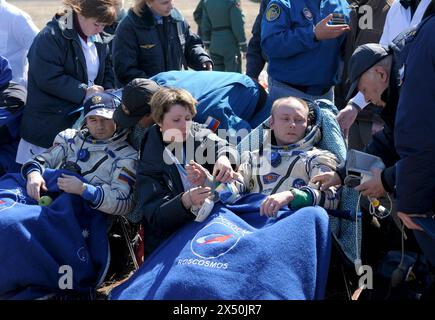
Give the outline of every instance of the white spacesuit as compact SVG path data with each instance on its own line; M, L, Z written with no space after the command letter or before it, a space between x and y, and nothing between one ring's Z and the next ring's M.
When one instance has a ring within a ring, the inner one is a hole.
M23 165L22 173L29 173L29 166L37 167L42 174L45 168L60 169L67 163L71 168L71 164L75 164L80 171L80 174L87 180L89 184L99 189L98 194L97 201L91 203L91 207L106 213L117 215L125 215L133 209L134 205L133 187L135 182L135 164L137 157L137 152L128 144L126 140L128 132L124 130L116 134L107 140L94 140L88 133L87 129L80 131L73 129L68 129L59 133L56 137L52 147L45 152L35 157Z
M338 159L331 152L318 149L314 147L319 141L321 137L321 132L318 125L313 125L308 130L304 138L296 143L284 146L275 146L273 140L271 130L265 135L264 144L264 148L251 152L247 151L242 154L241 164L238 171L243 177L243 185L238 185L238 189L242 192L261 193L269 195L294 189L302 190L310 194L312 201L311 205L318 205L327 209L336 209L339 203L339 194L335 188L331 188L325 191L320 191L316 184L310 183L310 179L319 173L336 170L338 163Z

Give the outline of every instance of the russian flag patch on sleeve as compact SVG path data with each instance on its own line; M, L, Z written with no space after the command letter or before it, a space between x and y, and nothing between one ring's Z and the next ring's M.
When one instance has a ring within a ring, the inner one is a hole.
M130 187L134 185L136 180L136 176L135 173L134 173L125 167L124 166L121 170L121 171L118 176L118 180L129 185Z

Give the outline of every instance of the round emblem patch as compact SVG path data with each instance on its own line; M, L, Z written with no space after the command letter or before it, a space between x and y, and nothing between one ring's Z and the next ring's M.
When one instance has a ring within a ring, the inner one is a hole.
M281 10L279 6L275 4L271 4L267 10L266 15L266 20L270 22L275 20L280 16Z
M307 185L305 181L303 179L299 178L298 178L294 180L292 186L295 188L300 189L302 187Z
M93 104L97 104L101 102L102 101L102 97L98 95L92 97L92 102Z

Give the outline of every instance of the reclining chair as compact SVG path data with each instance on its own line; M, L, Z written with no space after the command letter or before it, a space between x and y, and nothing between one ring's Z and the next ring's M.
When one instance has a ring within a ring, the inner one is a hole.
M362 230L361 229L361 219L358 206L358 192L346 186L342 187L340 204L338 210L333 212L329 211L330 217L330 225L333 238L333 247L332 262L338 259L339 268L342 274L347 296L350 300L352 295L350 286L353 286L349 278L356 275L355 270L356 263L360 263ZM330 101L321 99L314 102L310 101L305 101L310 105L317 104L320 110L320 115L317 120L322 132L322 137L318 145L319 148L329 151L336 155L340 162L344 162L346 159L347 148L339 126L335 118L338 110ZM265 132L269 129L269 118L242 140L237 147L240 154L245 151L253 151L261 146Z

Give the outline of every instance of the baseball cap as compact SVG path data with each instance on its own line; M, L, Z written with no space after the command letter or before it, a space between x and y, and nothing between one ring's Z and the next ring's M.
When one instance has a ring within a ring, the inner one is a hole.
M107 93L99 92L100 93L95 93L90 96L84 103L84 116L86 117L94 115L103 117L108 119L112 119L115 110L117 106L113 96Z
M159 84L152 80L143 78L135 78L123 88L122 97L122 104L129 110L129 114L126 114L122 108L122 105L118 106L114 114L114 119L118 126L122 128L130 128L135 126L142 117L151 113L151 109L149 103L153 94L161 88Z
M358 83L362 74L368 70L381 60L386 57L390 54L388 48L376 43L368 43L370 44L365 44L358 47L356 49L352 55L348 66L348 70L349 80L351 84L347 95L346 100L348 100L356 94Z

